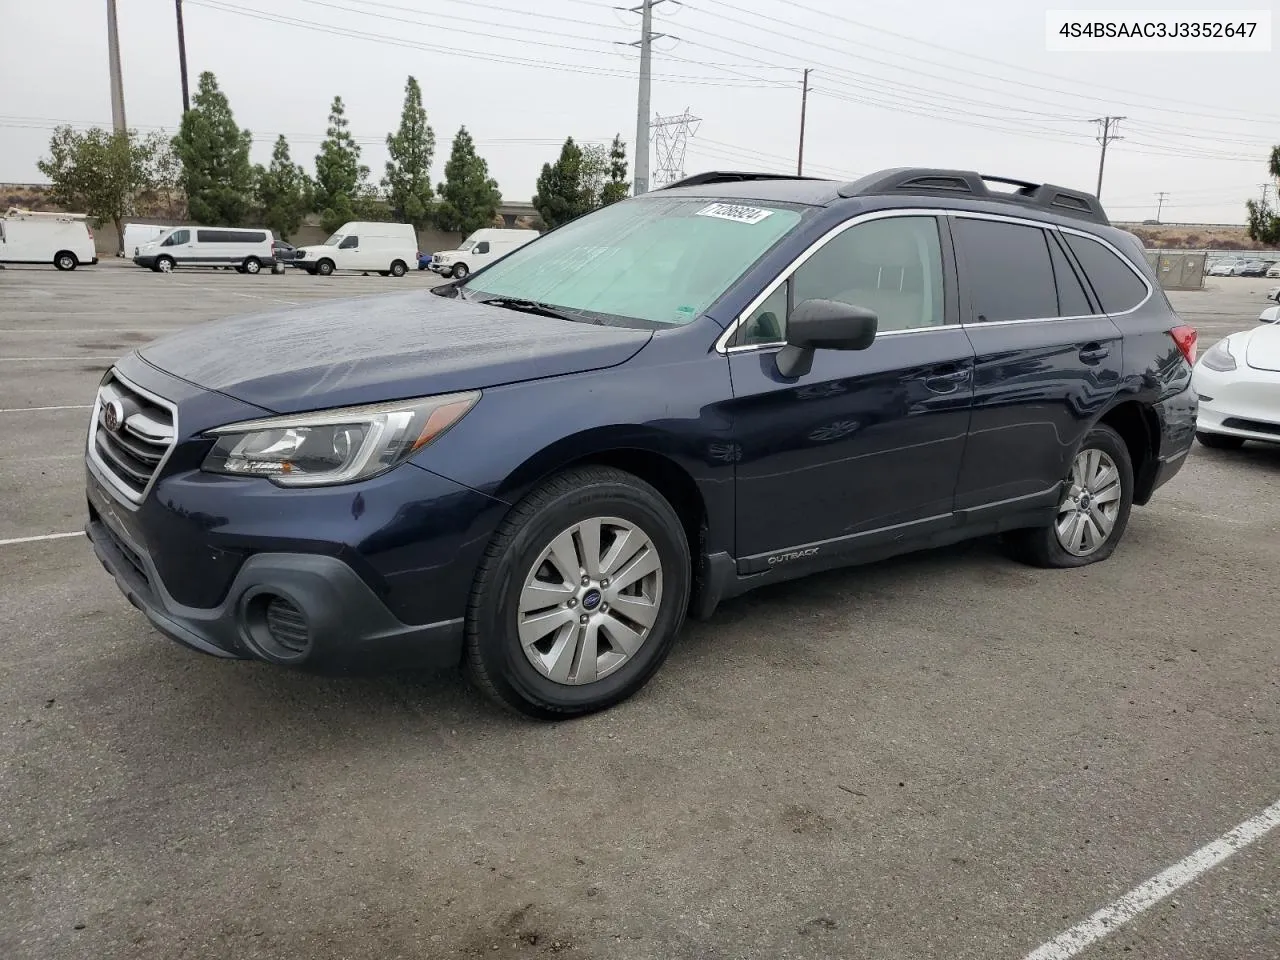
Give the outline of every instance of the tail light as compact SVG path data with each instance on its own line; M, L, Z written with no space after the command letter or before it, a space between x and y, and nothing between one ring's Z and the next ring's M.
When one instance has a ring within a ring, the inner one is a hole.
M1180 325L1170 330L1170 335L1180 351L1189 364L1194 366L1197 358L1197 348L1198 334L1194 327L1187 325Z

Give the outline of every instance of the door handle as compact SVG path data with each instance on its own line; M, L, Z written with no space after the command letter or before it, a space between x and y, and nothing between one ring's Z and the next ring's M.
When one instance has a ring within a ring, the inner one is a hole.
M1079 357L1081 361L1092 364L1097 363L1109 356L1110 352L1109 348L1097 343L1090 343L1083 347L1079 352Z
M931 391L937 393L950 393L955 391L961 383L969 379L970 373L968 368L963 367L931 375L924 378L925 386Z

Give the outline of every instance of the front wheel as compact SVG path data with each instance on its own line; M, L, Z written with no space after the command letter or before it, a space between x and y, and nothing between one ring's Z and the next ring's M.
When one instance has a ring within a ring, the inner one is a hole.
M79 261L74 253L67 251L63 251L58 253L54 260L54 264L57 269L63 271L70 271L75 269L78 265Z
M474 683L494 700L522 714L541 720L564 719L605 709L633 695L646 684L665 659L684 620L690 593L692 558L680 518L657 490L633 475L606 466L572 469L548 481L518 504L505 519L480 564L469 603L466 624L466 669Z
M334 272L334 265L332 261L327 259L322 259L317 263L315 272L319 273L322 276L328 277Z
M1245 438L1232 435L1219 434L1197 431L1196 438L1201 444L1210 449L1237 450L1245 444Z
M163 256L158 258L155 265L155 269L159 272L166 273L171 273L175 267L175 262L171 257Z
M394 277L403 277L407 272L407 266L403 261L397 260L390 265L390 274Z
M1014 532L1011 538L1022 559L1036 566L1055 568L1079 567L1106 559L1111 556L1124 533L1132 506L1134 482L1131 457L1123 440L1115 430L1104 424L1090 430L1072 463L1069 475L1061 486L1062 492L1053 522L1045 527Z
M464 280L469 274L469 269L465 263L458 263L452 267L452 278L459 280Z

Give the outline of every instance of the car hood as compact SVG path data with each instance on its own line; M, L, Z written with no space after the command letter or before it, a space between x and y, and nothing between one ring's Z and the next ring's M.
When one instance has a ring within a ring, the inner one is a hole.
M424 291L325 302L291 309L204 323L150 343L137 351L152 366L204 388L216 391L279 414L489 387L610 367L629 360L650 340L652 332L560 320L433 295Z
M1270 371L1280 371L1280 325L1269 324L1252 330L1245 348L1245 357L1247 365L1254 369Z

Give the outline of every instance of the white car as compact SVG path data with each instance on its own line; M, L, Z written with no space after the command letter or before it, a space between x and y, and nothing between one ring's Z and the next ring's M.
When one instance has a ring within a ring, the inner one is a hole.
M1280 278L1280 262L1277 262L1269 267L1266 273L1266 278Z
M411 224L379 222L347 222L322 244L298 247L289 265L314 275L329 276L336 271L376 272L383 276L403 277L411 264L417 266L419 256L415 230Z
M1280 303L1280 285L1272 288L1267 292L1266 297L1268 299Z
M1280 444L1280 306L1265 309L1259 319L1263 325L1230 335L1217 343L1203 354L1194 368L1192 384L1198 396L1197 439L1208 448L1238 449L1247 439Z
M1214 276L1238 276L1245 268L1247 263L1244 259L1234 258L1216 261L1210 268L1209 275Z

